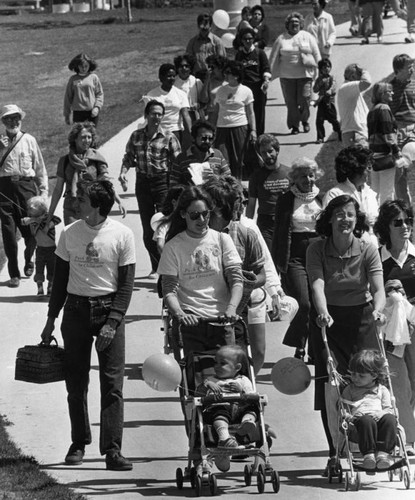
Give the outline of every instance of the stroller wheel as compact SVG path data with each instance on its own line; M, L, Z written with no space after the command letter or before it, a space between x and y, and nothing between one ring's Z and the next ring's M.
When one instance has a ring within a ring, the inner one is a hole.
M201 494L202 490L202 480L201 476L196 474L195 477L195 494L198 498Z
M217 483L217 479L215 474L210 474L209 479L209 486L210 492L212 496L216 496L218 492Z
M411 480L410 479L410 474L408 470L405 470L403 474L403 481L406 489L409 489L410 487Z
M274 492L277 493L279 492L280 486L280 480L279 475L277 471L273 470L271 474L271 480Z
M177 468L176 471L176 484L178 489L181 490L183 487L183 472L181 468Z
M399 481L402 481L403 479L403 470L404 469L400 468L398 470L398 475Z
M265 476L261 469L259 467L257 474L257 488L259 493L261 494L264 492L265 486Z
M245 465L244 470L244 479L246 487L251 485L252 477L251 466L247 465Z

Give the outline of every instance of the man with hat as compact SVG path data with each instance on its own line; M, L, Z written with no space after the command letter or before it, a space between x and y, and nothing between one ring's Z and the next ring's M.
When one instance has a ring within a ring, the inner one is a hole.
M18 247L16 235L17 228L19 229L25 242L24 259L25 257L24 274L29 277L33 274L34 266L32 259L36 244L35 239L31 233L29 226L22 225L21 219L28 216L27 211L27 202L30 198L39 194L46 197L48 192L48 178L42 155L36 140L33 136L21 131L22 120L25 116L25 112L15 104L10 104L2 107L0 113L0 118L4 125L7 134L0 136L0 218L4 248L5 253L8 260L8 268L10 279L7 286L15 288L19 286L21 276L18 264Z

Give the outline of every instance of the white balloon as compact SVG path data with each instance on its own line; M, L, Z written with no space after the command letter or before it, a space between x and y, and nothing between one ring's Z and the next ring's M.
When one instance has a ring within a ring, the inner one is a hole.
M222 35L221 39L223 44L225 48L232 48L233 46L233 42L236 36L230 33L226 33Z
M212 17L213 19L214 24L220 29L227 29L229 26L230 22L230 18L228 13L224 10L219 9L214 12Z

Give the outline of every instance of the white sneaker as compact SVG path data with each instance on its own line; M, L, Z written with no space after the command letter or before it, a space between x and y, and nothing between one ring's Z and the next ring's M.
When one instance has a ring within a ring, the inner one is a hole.
M376 463L375 455L374 453L371 453L364 455L363 460L362 467L368 470L372 470L376 469L377 461Z

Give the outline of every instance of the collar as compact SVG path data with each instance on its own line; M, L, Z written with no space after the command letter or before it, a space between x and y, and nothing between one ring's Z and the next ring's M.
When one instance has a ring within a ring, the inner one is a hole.
M197 158L201 158L203 154L203 159L205 160L213 156L214 156L214 151L211 147L206 153L204 153L193 144L193 145L190 146L186 152L186 154L189 158L189 156L193 156Z
M152 139L156 137L162 135L160 136L166 137L166 133L160 125L155 133L151 138L148 133L147 124L146 126L140 129L137 130L145 134L147 138Z
M408 240L406 244L406 251L402 259L398 260L393 257L390 252L386 247L384 244L381 248L381 261L383 262L389 259L390 258L394 260L399 266L402 270L404 264L406 261L409 255L414 256L415 258L415 246Z
M344 255L340 257L333 243L332 237L328 238L326 244L326 252L328 256L339 258L348 258L358 256L363 252L361 246L362 241L353 235L353 239L351 244Z
M256 49L255 45L252 45L249 50L250 51L246 51L244 47L242 48L242 52L246 54L249 54L253 52L254 50L255 52L255 47Z

